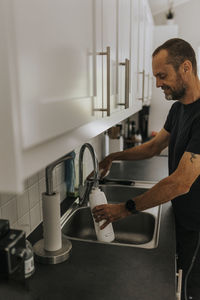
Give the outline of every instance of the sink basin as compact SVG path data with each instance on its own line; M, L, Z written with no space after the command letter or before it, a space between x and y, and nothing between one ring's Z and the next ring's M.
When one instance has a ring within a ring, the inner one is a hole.
M158 243L160 219L161 207L155 207L118 221L113 223L113 227L115 234L115 240L108 244L123 246L138 247L150 249L157 247ZM90 242L103 243L97 241L92 217L90 207L84 206L86 207L78 207L72 212L67 216L62 229L63 234L67 236L67 238L71 239L85 241ZM104 185L100 187L104 192L106 196L109 203L118 203L123 202L138 195L148 190L144 188L138 188L130 186L112 185Z

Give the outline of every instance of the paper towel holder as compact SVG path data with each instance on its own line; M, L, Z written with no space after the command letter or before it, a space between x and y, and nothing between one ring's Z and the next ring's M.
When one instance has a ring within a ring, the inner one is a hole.
M60 248L55 251L47 251L44 246L45 244L45 238L42 239L35 243L35 245L33 246L35 257L37 261L46 264L57 264L66 261L69 257L72 249L72 245L70 241L61 233L61 228L60 226L61 242L61 248ZM53 190L53 171L56 166L61 163L69 159L70 159L74 158L69 155L66 155L55 161L46 167L45 171L46 181L46 191L45 196L53 197L56 194ZM45 221L43 216L43 225Z

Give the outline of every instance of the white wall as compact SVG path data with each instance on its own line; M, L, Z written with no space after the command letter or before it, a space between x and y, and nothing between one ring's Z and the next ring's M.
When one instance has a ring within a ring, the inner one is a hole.
M200 33L199 35L200 21L199 15L200 9L200 0L192 0L174 8L175 16L175 23L178 28L178 33L176 34L170 33L170 29L170 25L166 25L166 18L165 16L166 12L164 12L154 16L154 21L156 26L158 26L156 30L160 30L160 34L156 35L159 37L158 40L155 40L154 49L159 45L159 40L161 45L165 40L173 37L177 37L182 38L186 40L191 44L195 51L197 56L198 52L198 48L200 45ZM161 90L155 87L155 78L153 82L152 99L149 121L149 136L152 131L159 131L162 127L166 118L168 112L173 102L165 100L164 95ZM169 30L165 30L164 28L168 28Z
M152 97L150 111L148 133L150 137L153 130L154 131L158 132L162 129L166 119L169 110L171 106L174 102L172 101L167 101L165 98L163 91L159 88L156 87L156 81L153 77ZM168 39L173 38L178 36L178 26L176 25L158 25L154 27L154 39L153 48L155 49L163 43Z
M200 36L199 32L200 24L200 20L199 16L200 10L200 1L198 0L192 0L190 1L182 4L174 8L175 16L175 23L178 25L179 29L179 37L184 39L188 41L193 47L197 54L197 49L200 44ZM159 14L154 16L155 25L157 25L166 24L165 13L164 13Z

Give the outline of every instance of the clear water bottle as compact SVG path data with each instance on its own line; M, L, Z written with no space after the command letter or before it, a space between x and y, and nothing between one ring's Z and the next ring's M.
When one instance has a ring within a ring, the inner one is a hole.
M25 278L27 278L31 276L34 272L35 271L34 260L34 256L33 249L31 244L27 239L26 241L26 247L24 257L24 266Z

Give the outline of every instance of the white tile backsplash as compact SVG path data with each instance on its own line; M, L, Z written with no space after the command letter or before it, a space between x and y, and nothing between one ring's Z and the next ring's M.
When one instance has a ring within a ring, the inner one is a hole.
M1 193L1 199L0 197L1 202L1 206L2 206L10 201L15 195L10 193L5 194L4 192L2 195Z
M2 218L4 219L8 219L10 220L10 224L12 224L16 222L18 218L17 213L17 201L16 197L14 197L1 207L2 213Z
M42 194L46 191L46 184L45 177L44 177L40 179L39 184L39 199L41 202L42 198Z
M33 231L38 225L41 221L41 215L39 201L30 211L30 221L31 231Z
M42 193L46 191L45 174L45 170L42 170L25 180L24 187L24 191L21 195L8 194L0 193L0 218L9 219L11 228L21 229L25 231L27 236L39 225L42 220ZM59 191L61 200L62 201L66 198L66 194L65 173L64 164L63 164L56 167L53 173L53 184L55 191ZM103 135L100 135L89 141L93 146L100 162L102 158L102 145ZM93 164L90 155L87 150L84 157L84 173L86 177L91 171ZM75 160L76 180L76 186L78 186L78 162L80 147L75 150L76 156Z
M37 182L28 189L28 196L30 209L31 209L36 205L39 200L39 183Z
M38 174L39 180L43 179L45 176L45 169L41 170Z
M18 195L17 198L17 209L18 219L25 215L28 211L29 213L29 197L27 189L22 195Z
M14 228L18 229L23 230L25 231L27 236L28 236L31 231L30 218L30 212L29 212L27 213L23 216L24 217L19 218L16 224L14 224Z
M29 187L33 185L38 182L39 178L38 172L37 174L35 174L29 178L28 179L28 185Z

